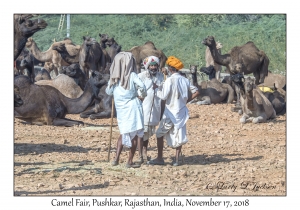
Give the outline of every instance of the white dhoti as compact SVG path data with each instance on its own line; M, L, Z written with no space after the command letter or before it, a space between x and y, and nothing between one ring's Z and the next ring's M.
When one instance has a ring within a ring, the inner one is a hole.
M136 136L140 137L141 138L143 137L144 133L144 129L142 129L128 133L122 134L122 145L126 147L131 148L132 146L131 140Z
M164 114L163 117L156 132L156 136L157 138L164 137L166 138L167 144L169 146L173 148L176 148L188 142L188 140L186 136L186 125L182 126L180 129L176 129L170 118L167 118Z

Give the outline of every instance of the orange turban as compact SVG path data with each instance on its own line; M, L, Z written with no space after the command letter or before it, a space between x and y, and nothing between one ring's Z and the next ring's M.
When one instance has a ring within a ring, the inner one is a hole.
M168 57L168 58L166 62L166 64L177 69L178 70L182 69L184 66L182 62L177 58L173 56L172 56Z

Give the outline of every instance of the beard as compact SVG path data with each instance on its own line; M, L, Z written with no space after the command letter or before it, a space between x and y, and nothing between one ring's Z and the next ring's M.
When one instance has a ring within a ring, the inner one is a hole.
M151 75L156 75L157 71L157 69L151 69L153 70L148 70Z

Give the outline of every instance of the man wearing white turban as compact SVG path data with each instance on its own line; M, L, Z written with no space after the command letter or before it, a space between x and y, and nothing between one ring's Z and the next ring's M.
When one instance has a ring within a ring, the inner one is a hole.
M163 85L164 77L162 73L158 71L160 61L158 57L153 56L149 56L143 60L143 64L146 70L138 74L138 77L142 80L146 87L147 92L147 96L143 100L144 124L144 135L142 140L138 142L139 156L139 162L142 163L144 162L144 158L147 158L147 149L150 136L154 135L156 126L159 124L161 115L161 99L157 97L154 93L153 86L154 82L158 86Z
M117 142L117 146L116 157L112 164L114 166L119 164L119 159L123 146L130 148L130 152L128 160L126 167L131 168L139 167L139 164L133 164L133 157L136 150L138 139L142 139L144 132L144 122L142 103L138 97L144 98L146 95L146 88L144 84L136 74L136 64L134 58L130 52L119 52L115 57L110 68L110 80L106 89L106 94L115 96L114 98L117 115L118 126L120 131L120 135Z

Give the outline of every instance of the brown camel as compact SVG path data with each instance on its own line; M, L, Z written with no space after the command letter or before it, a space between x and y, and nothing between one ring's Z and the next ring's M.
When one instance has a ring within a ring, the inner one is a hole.
M108 49L107 50L111 61L113 61L116 54L120 52L122 47L116 42L114 38L108 38L106 44L108 47Z
M276 117L276 112L273 107L271 103L264 95L261 91L255 84L255 82L253 78L247 77L244 81L243 87L241 89L241 94L242 116L240 119L240 123L245 123L249 121L251 121L254 123L258 123L265 122L269 119L272 119ZM238 75L233 75L233 77L234 77ZM233 81L237 81L234 78Z
M266 98L270 101L276 113L276 115L282 115L286 113L286 107L285 92L282 88L278 89L277 88L274 82L274 90L270 92L271 91L268 91L264 92L264 87L259 87L262 91L262 92ZM280 91L281 90L283 91Z
M156 48L153 42L149 41L144 44L144 45L132 47L129 51L125 51L127 52L131 52L133 55L136 61L136 65L138 73L142 72L141 71L141 64L144 59L149 56L155 56L159 58L160 59L160 63L159 68L161 72L162 69L165 65L167 58L165 54L160 50L156 49Z
M61 56L57 51L52 49L52 44L50 47L47 51L41 52L37 45L35 41L30 37L27 41L26 44L27 49L29 49L31 53L32 53L34 57L42 62L52 62L54 66L55 75L57 76L58 75L58 71L61 70L62 66L67 65L69 64L63 60Z
M80 47L79 53L75 55L70 55L70 54L67 50L67 45L63 42L58 42L52 45L52 49L61 55L63 59L64 60L69 64L79 63L80 67L86 75L86 79L90 78L89 77L89 71L96 71L103 72L105 69L106 62L105 60L105 56L100 46L100 45L94 38L88 37L83 36L83 43Z
M83 36L83 42L80 49L79 56L79 63L81 68L85 73L86 77L89 78L89 71L97 71L102 72L105 70L106 64L105 57L100 45L95 39L88 36Z
M199 105L209 105L213 103L220 103L226 100L228 104L229 103L233 103L232 102L234 98L234 91L230 85L219 82L215 77L215 71L213 66L205 67L201 67L200 71L209 75L209 81L202 81L198 86L197 75L197 68L195 65L191 65L190 69L192 75L193 85L197 87L199 92L199 95L196 100L191 101L191 103L196 103Z
M37 85L48 85L53 87L60 91L63 95L69 98L77 98L81 96L83 92L81 88L77 85L73 78L70 77L64 74L61 74L56 77L56 78L48 80L40 80L34 83Z
M285 85L286 87L286 77L282 75L278 74L274 74L270 71L268 71L268 76L266 76L264 82L262 82L264 83L257 85L261 87L264 86L269 87L273 87L274 84L274 82L277 89L282 89Z
M48 71L44 68L35 68L35 82L42 80L51 80L51 77Z
M214 66L214 68L216 72L216 76L215 76L218 81L220 78L220 74L222 70L222 66L216 63L213 58L210 51L209 47L206 47L205 55L206 67L209 67L210 65ZM220 42L216 42L216 49L217 49L219 54L221 54L221 52L222 44Z
M71 99L66 97L55 88L47 85L43 86L39 86L31 83L28 77L21 75L14 78L14 84L20 88L20 96L24 102L22 106L14 108L14 116L27 122L39 125L69 126L82 124L84 122L67 119L65 118L66 114L78 114L84 111L91 103L98 94L101 87L108 83L102 79L102 74L98 72L92 72L91 76L86 85L84 92L80 97L75 99Z
M265 77L268 75L268 71L269 59L264 52L260 50L255 46L253 42L248 42L242 46L238 46L234 47L230 50L228 54L221 55L216 48L216 44L215 40L213 36L209 36L201 42L203 44L209 47L212 56L215 62L216 63L223 66L226 66L227 70L229 70L230 74L242 73L242 71L245 75L253 73L255 79L255 84L257 85L264 82Z
M106 43L108 39L109 38L107 34L100 34L99 32L100 41L99 43L104 55L106 64L105 65L105 69L104 73L110 72L109 71L109 69L111 65L112 61L112 60L109 55L107 51L106 50L107 46Z
M70 77L79 85L82 90L84 90L84 89L86 82L85 74L83 72L80 68L79 64L77 63L66 66L64 66L61 73L66 75Z
M30 14L25 14L23 15L19 14L15 14L14 17L14 60L16 60L22 51L28 38L32 36L33 34L42 29L46 28L47 24L43 19L35 19L31 20L30 18L34 16Z
M20 94L19 87L15 85L14 86L14 107L18 107L22 105L23 105L23 101L20 96Z

